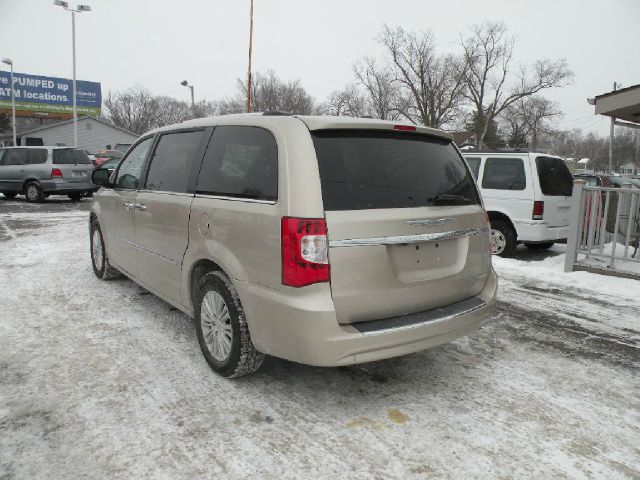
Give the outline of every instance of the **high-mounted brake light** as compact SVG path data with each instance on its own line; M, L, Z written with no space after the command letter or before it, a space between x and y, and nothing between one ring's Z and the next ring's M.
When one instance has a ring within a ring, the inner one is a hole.
M330 269L328 259L328 247L327 228L325 219L314 219L283 217L281 223L282 284L287 286L300 287L316 283L329 281L330 275Z
M415 126L407 125L394 125L393 128L394 130L405 131L416 131L416 127Z
M532 219L535 220L541 220L543 219L544 209L544 202L542 201L534 201Z
M63 178L63 176L61 170L58 168L52 168L51 173L51 178Z

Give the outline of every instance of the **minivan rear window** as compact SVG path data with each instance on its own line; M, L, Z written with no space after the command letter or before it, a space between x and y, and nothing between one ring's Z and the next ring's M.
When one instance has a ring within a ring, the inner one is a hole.
M541 191L543 195L552 196L572 196L573 177L565 162L561 159L549 157L537 157L536 160L537 169Z
M318 162L324 206L326 211L421 207L426 206L465 205L480 204L472 176L451 142L426 135L407 133L358 130L320 130L311 132Z
M76 149L53 149L53 164L90 164L92 163L88 156L84 151Z

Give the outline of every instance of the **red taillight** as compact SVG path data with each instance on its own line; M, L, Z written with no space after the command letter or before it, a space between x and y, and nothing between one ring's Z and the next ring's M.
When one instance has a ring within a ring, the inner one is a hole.
M58 168L52 168L51 173L51 178L63 178L63 176L61 170Z
M541 220L543 219L544 209L544 202L542 201L534 201L533 212L532 219L535 220Z
M394 125L393 128L394 130L405 131L416 131L416 127L415 126L405 125Z
M322 219L311 219L287 217L282 217L281 223L282 284L293 287L300 287L316 283L329 281L330 275L330 269L328 261L328 242L326 221Z

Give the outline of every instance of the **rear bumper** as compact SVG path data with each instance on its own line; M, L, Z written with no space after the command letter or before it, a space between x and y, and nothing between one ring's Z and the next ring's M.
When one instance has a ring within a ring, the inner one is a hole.
M69 193L73 193L91 191L95 191L97 186L90 181L72 182L61 180L46 180L44 181L40 181L40 185L45 193L56 195L57 194L64 195Z
M328 284L312 286L314 291L302 301L299 297L288 297L282 293L244 282L235 282L246 312L252 339L257 349L265 353L301 363L318 366L339 366L374 361L417 352L448 342L475 331L490 320L495 311L497 278L493 270L483 291L463 308L453 309L442 308L409 316L414 318L408 320L404 317L347 325L338 325Z
M552 227L542 223L526 223L518 222L514 224L516 228L518 239L518 241L525 242L542 242L567 240L569 232L569 226Z

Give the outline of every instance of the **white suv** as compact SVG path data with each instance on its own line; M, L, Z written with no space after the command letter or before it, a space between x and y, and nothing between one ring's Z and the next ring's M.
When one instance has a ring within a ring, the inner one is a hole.
M520 151L507 151L493 152L475 151L463 153L476 179L491 222L492 234L492 253L505 257L513 256L518 243L524 243L527 247L540 250L550 248L555 242L567 240L573 178L565 162L559 158L540 153Z

